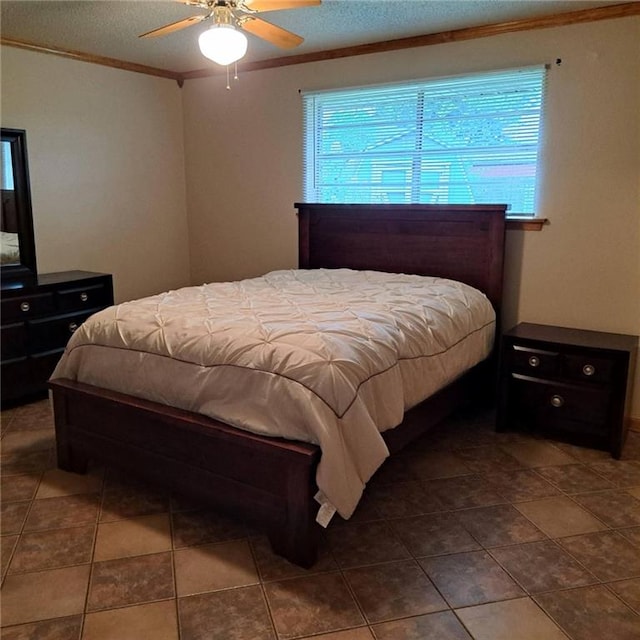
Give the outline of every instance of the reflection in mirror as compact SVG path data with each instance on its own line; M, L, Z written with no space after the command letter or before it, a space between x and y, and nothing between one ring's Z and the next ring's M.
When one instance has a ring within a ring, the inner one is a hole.
M0 235L0 265L3 283L9 280L17 284L16 279L27 280L36 275L36 264L35 249L26 145L26 134L24 130L3 128L0 147L0 184L1 190Z
M11 143L7 140L2 140L0 148L1 170L1 211L0 228L1 232L0 243L0 265L20 264L18 224L11 149Z

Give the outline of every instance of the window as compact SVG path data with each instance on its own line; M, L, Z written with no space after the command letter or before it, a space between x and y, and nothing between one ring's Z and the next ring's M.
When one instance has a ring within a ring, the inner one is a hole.
M307 202L473 204L492 203L509 204L509 215L533 216L535 208L539 150L544 93L545 67L535 67L348 90L307 93L303 94L305 121L305 198Z

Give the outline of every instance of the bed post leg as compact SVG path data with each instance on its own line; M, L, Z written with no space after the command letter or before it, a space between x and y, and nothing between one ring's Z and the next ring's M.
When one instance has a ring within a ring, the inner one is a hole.
M69 441L68 434L67 407L67 400L65 391L52 386L51 394L53 406L56 437L56 443L57 465L61 470L81 474L86 474L88 465L86 456L73 447Z
M319 532L319 526L315 521L315 511L318 506L313 497L315 490L315 476L318 455L314 454L301 466L291 470L288 481L287 513L286 522L283 526L270 532L269 538L273 551L295 564L308 569L316 562Z
M56 447L57 461L58 469L83 475L87 473L88 463L86 457L75 450L67 443L62 441L57 437Z
M306 525L301 518L294 518L291 514L287 525L276 531L272 531L269 535L272 550L292 563L308 569L316 562L318 541L315 521L311 517Z

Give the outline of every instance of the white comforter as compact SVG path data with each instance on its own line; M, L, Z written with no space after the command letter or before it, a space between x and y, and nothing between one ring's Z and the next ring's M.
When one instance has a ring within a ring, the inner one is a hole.
M389 452L379 432L399 425L406 410L447 384L488 355L494 338L495 313L483 293L459 282L428 277L340 269L275 271L259 278L185 288L111 307L90 317L73 336L52 377L76 380L204 414L249 431L320 444L322 454L317 474L317 485L344 518L351 516L365 485Z

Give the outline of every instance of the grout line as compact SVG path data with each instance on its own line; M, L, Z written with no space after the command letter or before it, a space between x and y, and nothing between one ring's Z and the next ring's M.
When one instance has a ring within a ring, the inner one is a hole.
M100 488L100 498L97 506L94 523L94 535L92 547L89 574L85 594L85 599L82 616L81 615L80 638L83 637L86 619L88 612L89 600L95 565L95 555L100 521L100 517L102 512L102 505L106 480L106 472L103 466L102 471L102 482Z
M547 618L553 622L562 633L564 633L569 640L573 640L573 636L571 634L568 629L567 629L549 613L545 609L534 597L530 597L532 601L535 605Z
M174 595L173 599L176 618L176 629L178 636L178 640L182 637L182 626L179 608L179 598L177 582L177 577L175 551L176 551L174 536L175 526L174 528L173 513L173 507L172 496L170 493L169 498L169 509L168 514L169 524L170 546L171 561Z
M278 639L281 637L278 633L274 615L271 605L266 592L266 585L261 573L257 559L257 555L251 535L248 535L247 538L252 558L253 558L254 564L258 578L261 595L271 626L273 632L274 638ZM272 582L277 582L277 580L273 580Z
M630 579L628 578L622 578L624 579L619 579L607 582L608 583L603 583L603 587L610 591L614 597L615 597L619 600L629 609L636 615L640 615L640 606L637 611L634 607L618 594L611 588L611 583L618 582L622 582Z
M28 500L29 504L21 525L18 531L9 535L16 535L18 536L6 568L6 572L2 580L2 587L7 577L8 577L11 564L21 542L23 533L25 533L25 528L30 515L35 503L35 497L39 488L44 472L40 472L40 477L35 490L30 500ZM23 501L15 501L19 503Z

